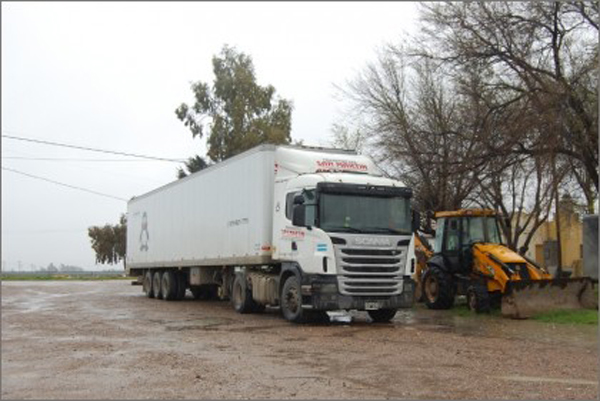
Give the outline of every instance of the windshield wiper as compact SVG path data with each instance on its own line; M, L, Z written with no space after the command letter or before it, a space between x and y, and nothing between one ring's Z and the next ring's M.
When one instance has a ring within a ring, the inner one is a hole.
M360 229L352 227L340 226L335 226L333 227L329 227L324 231L333 232L348 232L359 233L363 233L364 231Z
M364 230L371 231L388 233L400 235L408 235L411 233L408 233L395 229L383 227L365 227Z

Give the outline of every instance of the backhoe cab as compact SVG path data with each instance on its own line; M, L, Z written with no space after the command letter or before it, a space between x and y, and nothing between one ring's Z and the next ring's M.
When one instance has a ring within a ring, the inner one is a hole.
M426 267L420 272L419 277L424 302L430 309L448 309L452 307L457 295L466 295L468 307L477 312L489 312L491 308L502 306L502 314L506 316L522 318L542 310L561 308L597 307L597 302L594 298L592 288L596 283L587 278L571 279L553 279L547 270L503 245L498 224L498 217L495 211L487 209L463 209L456 211L436 213L437 224L436 235L433 251L427 257Z

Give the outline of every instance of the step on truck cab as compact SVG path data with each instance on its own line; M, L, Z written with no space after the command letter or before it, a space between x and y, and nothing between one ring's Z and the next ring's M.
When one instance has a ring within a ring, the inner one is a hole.
M229 298L235 310L241 313L260 312L267 306L280 307L283 315L288 321L299 322L324 317L327 310L366 310L375 322L391 321L398 308L412 307L414 286L411 276L414 272L414 257L412 233L419 217L411 210L411 190L398 181L384 177L371 160L352 151L292 146L262 145L141 196L133 198L128 202L127 265L129 274L143 283L143 289L148 297L170 300L183 299L188 288L196 299Z

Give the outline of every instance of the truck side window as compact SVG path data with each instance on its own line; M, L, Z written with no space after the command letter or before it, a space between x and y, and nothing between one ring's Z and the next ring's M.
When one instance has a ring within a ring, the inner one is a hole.
M287 219L292 220L293 210L293 203L294 197L300 192L291 192L286 195L286 198L285 215Z

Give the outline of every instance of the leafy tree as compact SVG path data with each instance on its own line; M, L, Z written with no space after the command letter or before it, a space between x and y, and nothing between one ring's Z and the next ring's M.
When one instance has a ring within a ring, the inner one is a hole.
M184 168L179 168L177 175L179 179L186 177L188 175L201 170L209 166L209 165L201 156L197 155L190 158L184 163Z
M218 56L214 56L212 61L215 78L212 87L202 81L192 83L191 87L195 100L193 105L182 103L175 111L176 115L192 133L193 137L207 135L208 158L217 163L262 143L283 144L290 143L292 103L284 99L274 99L275 89L272 85L264 86L257 85L253 63L251 57L226 45Z
M111 225L107 224L102 227L98 226L93 226L88 228L88 234L91 240L92 248L96 254L96 263L109 264L115 264L125 259L126 251L126 216L122 213L119 223L115 225Z

